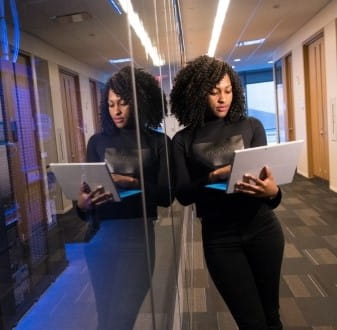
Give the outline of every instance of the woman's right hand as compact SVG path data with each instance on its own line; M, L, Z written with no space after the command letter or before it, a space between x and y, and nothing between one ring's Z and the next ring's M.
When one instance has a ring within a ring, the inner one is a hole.
M77 205L81 210L86 211L93 209L94 207L109 201L113 201L113 196L110 192L105 192L104 187L100 186L96 187L92 192L88 184L84 182L84 183L81 184L79 195L77 202Z

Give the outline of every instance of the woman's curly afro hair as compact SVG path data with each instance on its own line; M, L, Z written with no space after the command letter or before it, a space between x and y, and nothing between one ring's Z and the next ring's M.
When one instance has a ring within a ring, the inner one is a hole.
M164 117L167 113L167 104L165 95L159 85L158 81L150 74L139 68L135 68L134 73L135 79L138 114L141 128L155 128L159 127ZM132 77L132 70L131 66L126 66L113 75L106 83L102 94L101 103L102 124L103 132L112 134L118 129L113 122L109 113L108 99L109 91L111 90L118 95L130 106L131 111L135 111L134 103Z
M235 122L240 120L246 116L245 100L239 76L236 73L229 64L215 58L204 55L198 57L192 61L188 62L187 65L180 70L175 78L173 87L170 95L171 113L174 114L178 121L181 125L188 126L193 129L204 124L205 120L205 112L209 109L208 100L208 96L211 91L227 73L229 77L232 85L233 97L232 103L228 114L223 120L230 122Z

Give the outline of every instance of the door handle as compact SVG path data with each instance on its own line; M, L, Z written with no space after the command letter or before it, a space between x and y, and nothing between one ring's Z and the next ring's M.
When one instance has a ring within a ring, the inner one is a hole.
M14 120L10 122L10 126L12 135L13 142L18 142L18 137L17 122Z

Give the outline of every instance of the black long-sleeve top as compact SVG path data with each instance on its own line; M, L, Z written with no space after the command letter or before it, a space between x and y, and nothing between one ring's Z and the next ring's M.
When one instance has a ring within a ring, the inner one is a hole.
M171 141L165 134L151 130L147 130L141 133L141 143L143 166L145 193L147 217L153 218L157 216L157 206L161 206L166 207L170 205L173 197L169 185L169 177L173 177L168 171L168 164L166 154L166 150L170 156L171 150ZM94 135L89 139L87 147L87 162L101 162L106 161L111 172L131 176L139 179L139 166L136 133L134 129L119 129L113 134L99 133ZM97 207L96 211L100 219L125 218L135 218L143 216L142 202L142 198L141 194L137 194L122 199L122 202L109 202Z
M252 117L249 117L235 123L228 123L221 119L206 122L204 126L198 129L194 132L187 127L177 133L173 139L173 150L175 169L176 197L181 204L186 205L196 203L197 212L197 216L202 218L223 216L242 219L253 216L259 209L263 205L272 208L277 207L281 199L281 191L279 190L277 197L271 200L267 198L257 198L241 193L227 194L220 190L206 188L205 185L209 183L208 174L217 168L230 164L232 160L234 150L244 148L266 145L267 141L264 129L260 121Z

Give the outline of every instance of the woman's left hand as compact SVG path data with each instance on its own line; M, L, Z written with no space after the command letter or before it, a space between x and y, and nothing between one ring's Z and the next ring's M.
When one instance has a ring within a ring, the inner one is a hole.
M259 177L249 174L244 174L242 181L238 181L235 185L235 192L239 192L251 195L257 197L273 198L277 195L279 188L276 183L269 167L265 165L260 172Z

